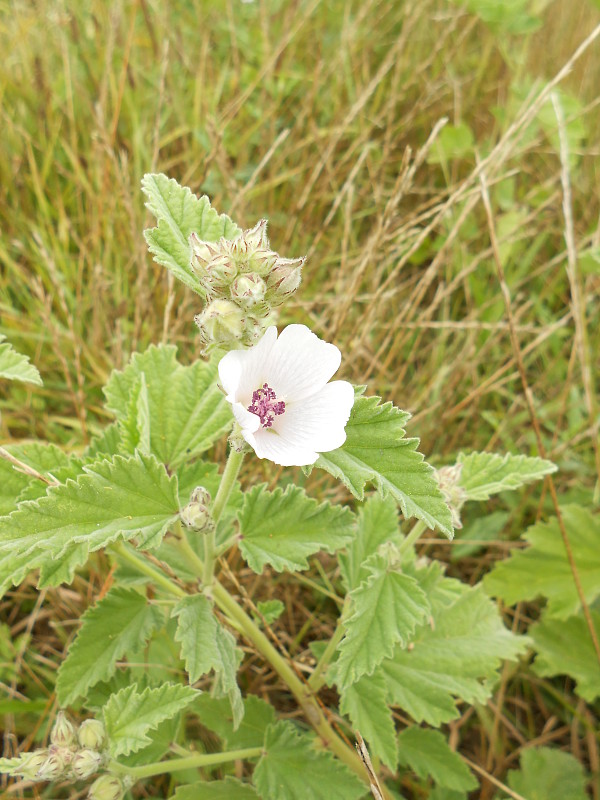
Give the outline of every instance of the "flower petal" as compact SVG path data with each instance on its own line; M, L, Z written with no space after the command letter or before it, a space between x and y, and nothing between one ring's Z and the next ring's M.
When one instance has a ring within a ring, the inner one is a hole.
M346 436L345 429L354 401L354 391L352 385L345 381L335 381L326 385L318 392L302 401L289 403L283 415L275 419L273 429L278 435L292 446L306 450L315 450L319 452L327 452L338 448L345 442Z
M250 412L240 403L236 402L232 402L232 409L235 419L242 428L242 432L246 431L247 432L254 433L260 426L260 418L256 415Z
M304 325L292 324L284 329L266 357L264 368L265 380L274 391L279 399L296 401L311 396L321 389L339 368L341 360L341 353L335 345L322 341Z
M234 350L227 353L220 361L218 367L220 381L227 394L229 402L241 402L245 407L249 405L253 391L264 383L266 379L263 374L265 365L268 361L270 353L277 339L277 330L275 326L270 326L257 344L247 350Z
M303 466L314 463L318 457L318 453L305 447L299 446L279 435L269 428L261 428L255 433L248 433L243 430L243 436L252 447L259 458L266 458L282 466Z

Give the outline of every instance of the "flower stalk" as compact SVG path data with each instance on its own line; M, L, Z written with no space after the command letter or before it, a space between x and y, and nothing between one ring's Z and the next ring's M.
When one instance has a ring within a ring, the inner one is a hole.
M180 758L156 762L137 767L128 767L116 761L111 761L108 766L109 770L114 773L128 776L137 780L151 777L161 774L196 768L210 767L234 761L260 757L264 749L257 747L225 752L203 754L196 754Z
M209 586L213 581L216 556L216 527L224 510L240 470L244 457L244 453L231 448L212 509L213 526L206 532L204 540L204 569L202 575L204 585Z

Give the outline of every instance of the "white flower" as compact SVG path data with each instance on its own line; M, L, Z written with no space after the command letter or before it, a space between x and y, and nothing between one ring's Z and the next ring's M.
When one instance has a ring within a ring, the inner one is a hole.
M304 325L294 324L285 328L278 337L276 326L269 327L259 342L248 350L236 350L228 352L219 363L219 376L245 440L250 444L259 458L266 458L282 466L300 466L314 463L321 452L328 452L341 446L346 439L345 428L354 400L353 386L345 381L328 382L340 366L341 354L337 347L321 340Z

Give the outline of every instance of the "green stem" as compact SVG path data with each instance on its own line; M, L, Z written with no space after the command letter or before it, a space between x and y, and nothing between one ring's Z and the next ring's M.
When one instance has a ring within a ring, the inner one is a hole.
M399 552L403 553L417 541L424 531L428 529L426 524L419 519L401 543L399 547Z
M259 757L263 754L263 747L254 747L235 751L204 754L198 754L176 759L167 760L137 767L127 767L115 761L109 762L108 769L112 772L130 776L138 780L165 773L169 773L189 769L214 766L222 763Z
M113 552L117 554L121 559L128 562L135 567L135 569L151 578L158 586L160 586L170 593L180 598L187 596L186 592L178 586L158 569L151 565L143 557L138 555L127 547L123 542L117 542L111 546Z
M308 680L308 685L315 694L319 691L326 682L324 675L339 644L345 633L345 628L343 622L343 618L348 604L345 602L339 617L335 631L322 654L317 664L313 673Z
M216 528L233 488L244 458L244 453L231 448L229 455L214 502L211 509L211 515L215 526L205 534L204 543L204 568L202 574L204 584L208 586L212 583L216 558Z

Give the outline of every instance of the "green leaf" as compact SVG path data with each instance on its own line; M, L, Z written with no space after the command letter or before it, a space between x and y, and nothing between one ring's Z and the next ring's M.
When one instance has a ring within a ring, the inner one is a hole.
M321 550L332 553L347 543L354 534L354 518L349 509L318 502L308 497L302 489L291 484L283 491L280 487L271 492L267 491L266 485L262 484L253 488L245 494L243 507L239 515L242 538L239 545L242 554L253 571L261 573L265 564L269 564L278 572L285 570L294 571L308 569L307 557Z
M203 725L218 735L229 750L242 749L263 746L267 727L275 722L275 710L270 704L253 695L249 695L243 700L244 712L243 719L238 727L234 729L234 720L228 699L211 697L207 694L203 694L194 702L194 709Z
M220 665L215 670L215 679L212 690L216 697L228 697L231 706L234 730L238 728L243 718L244 712L244 705L236 677L237 671L243 657L243 653L236 645L235 639L231 633L220 625L216 628L216 642L220 659Z
M320 455L315 465L326 470L345 484L355 497L362 500L366 483L373 483L384 496L391 495L399 505L405 517L417 517L432 529L437 528L448 536L452 536L452 519L437 482L432 467L425 462L422 455L416 451L418 439L406 439L404 427L410 415L393 406L390 402L380 405L379 397L357 397L346 430L347 437L344 445L336 450Z
M148 735L149 731L156 729L162 721L170 718L188 706L197 698L198 692L190 687L177 684L166 683L158 688L147 688L139 694L136 685L129 686L110 697L103 709L103 715L111 756L114 758L134 752L150 744L152 740Z
M131 393L127 415L124 419L121 428L121 441L126 452L133 452L137 449L146 456L151 452L150 443L150 414L148 394L145 375L142 371Z
M418 624L422 622L430 610L428 598L414 578L399 571L393 560L384 556L376 556L371 559L369 567L371 574L368 580L350 593L351 602L350 615L344 623L346 633L338 649L339 657L332 669L337 685L342 689L354 683L364 675L371 675L383 660L392 656L396 643L406 644Z
M340 553L339 558L340 570L348 591L357 588L371 574L366 565L367 560L377 552L379 547L388 541L399 545L403 538L399 530L397 507L396 503L392 497L383 498L378 495L371 495L360 508L358 514L358 523L356 533L348 545L345 553Z
M159 226L143 231L150 251L158 263L172 271L175 276L194 291L203 294L199 282L190 266L191 252L189 241L190 233L195 232L203 241L216 241L220 238L233 239L241 234L241 229L224 214L220 215L212 208L208 197L204 196L198 198L186 187L182 187L174 179L170 179L162 174L145 174L142 180L142 190L147 198L146 206L157 219Z
M267 729L265 752L254 771L253 781L260 795L266 798L276 798L280 800L349 800L362 797L365 793L365 785L343 764L326 751L316 751L312 745L312 739L305 735L299 735L295 726L288 721L281 721Z
M537 653L533 667L535 672L541 676L569 675L577 681L576 693L589 703L600 696L600 688L598 659L593 645L588 627L582 613L566 620L549 618L545 612L542 621L529 629L529 633L533 639ZM592 609L591 614L597 637L600 639L600 613Z
M0 378L25 382L32 383L36 385L42 385L42 380L37 368L30 363L28 357L20 354L6 340L6 336L0 333Z
M70 459L61 449L54 445L41 442L26 442L22 444L11 444L5 445L5 449L13 456L23 463L49 478L58 479L57 473L62 474L63 469L69 465ZM29 487L39 483L41 494L45 493L47 486L44 482L22 472L8 460L0 457L0 514L5 515L15 510L17 504Z
M270 600L257 602L257 609L260 615L259 622L265 621L267 625L270 625L278 619L286 608L283 602L277 599Z
M175 793L169 800L260 800L259 796L251 785L240 781L231 777L227 777L223 780L207 781L203 781L188 785L178 787Z
M387 691L385 681L382 674L376 674L364 677L341 692L340 712L350 718L353 728L361 733L362 737L367 741L371 755L379 758L389 767L392 772L396 771L398 760L398 751L396 731L390 708L386 700Z
M401 764L411 769L415 774L424 779L431 777L437 784L451 790L459 791L463 790L468 791L475 789L479 784L459 755L450 748L445 738L440 732L412 726L401 732L398 737L399 759Z
M62 580L72 580L74 570L86 561L88 553L98 550L119 539L137 539L140 545L148 547L158 543L172 522L178 518L179 508L175 478L168 475L164 467L153 458L139 455L128 458L116 456L111 460L101 460L85 466L83 474L63 485L49 488L47 495L38 500L25 502L11 515L0 518L0 593L12 584L20 582L29 571L42 567L49 586L57 576Z
M517 637L505 628L496 607L484 594L481 586L467 587L455 581L442 579L441 584L428 594L432 609L431 619L417 629L407 648L397 647L392 658L383 662L380 668L385 677L391 702L405 710L418 722L425 721L436 727L459 716L455 697L471 703L485 702L490 696L502 659L515 660L526 648L528 641L525 637ZM446 583L450 584L448 593L443 590Z
M456 462L462 465L459 484L466 493L468 500L485 501L492 495L503 491L516 489L526 484L539 480L545 476L556 471L557 467L550 461L541 458L507 454L503 456L491 453L481 452L475 452L467 454L460 453Z
M189 366L181 366L176 359L176 347L162 345L158 347L152 345L143 353L135 353L123 371L114 371L104 389L108 409L115 414L121 425L123 439L131 445L133 436L147 437L149 427L149 450L172 470L185 462L190 461L206 450L231 427L232 417L230 407L217 384L217 358L209 362L197 361ZM137 404L132 411L131 399L140 389L142 375L146 389L139 423ZM143 420L149 416L148 424ZM142 432L136 427L142 425Z
M59 668L56 686L57 695L61 706L71 705L80 697L86 697L89 688L101 681L109 680L116 671L116 663L128 652L136 649L143 642L162 624L163 616L157 608L149 605L145 597L134 590L113 587L95 606L88 609L82 617L80 630L69 648L68 655Z
M568 753L552 748L540 747L523 749L521 755L521 770L509 770L507 781L511 789L529 800L577 800L587 800L586 777L581 762Z
M564 620L582 608L557 520L544 523L538 523L529 528L523 537L531 544L527 549L513 551L511 557L496 564L494 568L485 578L484 584L489 595L502 597L509 605L522 600L532 600L542 596L548 598L547 614ZM561 511L584 596L590 605L600 596L600 550L597 545L600 538L600 518L581 506L564 506Z

